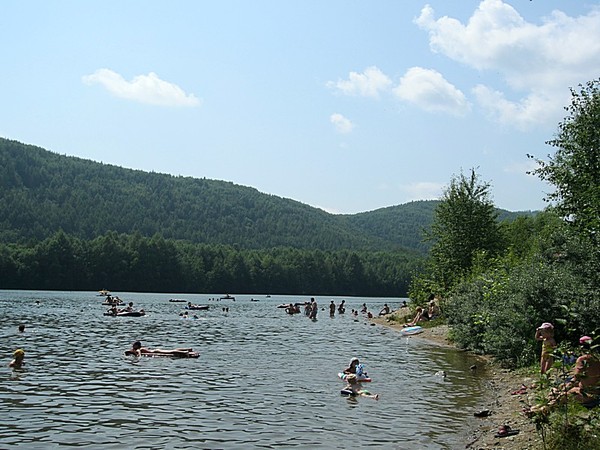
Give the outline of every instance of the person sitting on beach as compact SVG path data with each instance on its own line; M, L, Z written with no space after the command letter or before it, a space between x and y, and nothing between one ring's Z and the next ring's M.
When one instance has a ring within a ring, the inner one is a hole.
M428 308L428 319L431 320L435 319L435 318L439 317L440 313L440 311L439 307L436 303L435 300L430 300Z
M379 316L386 315L390 313L390 309L388 305L386 303L379 313Z
M592 338L588 336L584 336L580 338L580 344L584 353L577 358L574 369L572 379L568 382L557 388L552 389L549 394L547 404L543 405L535 405L531 407L527 413L538 413L547 414L556 404L563 404L569 396L585 406L586 405L595 406L600 400L600 360L598 355L591 353Z
M428 320L427 316L425 315L422 307L417 307L416 310L416 314L412 322L405 324L406 327L416 326L418 322Z
M574 369L573 382L574 386L567 393L572 395L581 403L585 404L600 398L600 360L597 354L593 354L589 351L591 350L592 338L588 336L584 336L580 339L580 343L585 353L577 358Z
M347 381L347 385L344 387L344 391L348 392L351 396L361 396L371 398L378 400L379 396L378 394L372 394L367 390L363 388L356 375L350 374L344 379Z
M25 354L24 350L20 349L18 349L14 351L13 356L14 359L10 362L8 366L13 368L16 369L21 369L24 364L24 358Z
M193 348L178 348L170 350L166 350L158 348L152 349L147 348L142 346L141 341L135 341L132 345L131 349L125 351L125 355L130 356L154 355L169 356L175 356L186 357L193 353Z

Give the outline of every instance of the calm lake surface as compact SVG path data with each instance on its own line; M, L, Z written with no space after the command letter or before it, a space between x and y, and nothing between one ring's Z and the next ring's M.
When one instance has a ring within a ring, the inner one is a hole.
M356 447L436 449L464 447L464 432L482 398L483 380L467 370L474 360L466 354L433 345L422 339L405 337L386 327L370 325L362 315L355 319L348 312L365 302L376 315L385 301L395 309L403 299L347 298L347 313L330 318L328 311L319 311L318 320L313 322L302 314L288 316L277 304L307 301L310 297L237 295L235 300L213 301L220 295L114 293L148 311L145 317L104 317L103 298L92 292L0 291L0 345L2 360L0 391L0 448L52 448L63 446L124 449L241 448L347 448ZM379 400L342 397L339 392L344 385L336 376L355 355L359 358L374 381L364 386L381 395ZM138 338L147 347L192 347L201 353L200 359L140 358L125 357L123 353ZM195 311L199 320L180 320L184 304L169 302L170 297L210 305L209 311ZM7 365L15 348L23 348L26 353L24 370L11 370ZM333 299L337 305L343 298L316 297L321 309ZM434 374L442 369L449 374L445 380ZM16 329L21 322L27 325L24 334Z

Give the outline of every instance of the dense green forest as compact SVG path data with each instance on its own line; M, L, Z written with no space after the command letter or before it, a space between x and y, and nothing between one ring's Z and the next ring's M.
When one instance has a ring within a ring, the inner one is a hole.
M262 249L282 246L302 249L337 250L394 250L411 249L425 253L429 245L423 242L422 230L431 223L435 201L421 201L354 215L334 215L299 202L262 193L255 189L221 181L142 172L57 154L40 148L0 138L0 242L11 243L45 239L62 229L66 234L82 239L92 239L110 231L151 237L157 233L166 238L206 244L224 244L246 249ZM525 214L503 212L510 218Z
M289 248L277 248L265 250L247 249L236 249L230 246L198 244L164 239L159 235L149 238L136 234L128 235L111 232L91 240L81 240L59 232L49 238L31 245L0 244L0 287L17 289L93 290L107 288L117 291L237 293L285 293L323 295L328 294L394 296L406 295L410 277L421 259L405 252L370 252L305 250Z
M89 290L104 288L133 291L322 294L406 296L411 276L418 270L431 243L423 240L423 231L431 224L437 201L420 201L354 215L334 215L295 201L261 193L255 189L221 181L180 177L132 170L53 153L38 147L0 138L0 288ZM502 210L503 218L509 220L532 213L510 213Z

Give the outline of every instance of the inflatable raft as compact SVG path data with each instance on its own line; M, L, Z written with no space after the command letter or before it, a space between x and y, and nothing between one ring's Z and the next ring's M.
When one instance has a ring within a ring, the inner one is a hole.
M357 375L357 381L362 382L371 382L372 380L371 378L365 375ZM340 379L345 381L348 374L341 372L337 374Z
M418 334L423 332L425 330L420 326L414 326L410 327L407 327L402 329L400 332L402 335L407 336Z

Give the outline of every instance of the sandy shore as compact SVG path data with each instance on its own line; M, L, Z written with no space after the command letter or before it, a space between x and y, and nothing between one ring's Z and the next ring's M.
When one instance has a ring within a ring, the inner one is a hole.
M481 358L481 364L484 381L488 394L481 409L490 411L489 416L480 418L473 416L468 429L464 436L465 448L477 450L500 450L543 449L542 441L532 422L522 414L523 407L533 402L535 392L530 388L535 379L527 377L519 376L515 372L500 368L486 358ZM438 345L455 347L448 339L448 328L445 324L432 328L426 328L423 333L413 336L414 339L425 339ZM511 429L520 431L515 435L497 438L495 435L501 425L508 425ZM383 318L373 318L372 322L398 330L402 329L402 325L395 322L389 322ZM526 385L526 389L521 388Z

